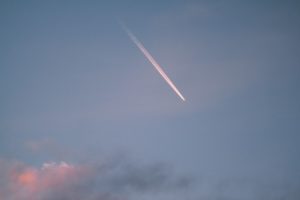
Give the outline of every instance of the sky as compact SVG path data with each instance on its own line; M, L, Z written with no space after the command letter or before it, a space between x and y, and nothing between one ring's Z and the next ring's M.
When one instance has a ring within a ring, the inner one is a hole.
M221 0L111 1L15 1L1 0L0 5L0 199L11 200L27 199L32 200L83 199L92 200L147 199L230 200L295 200L300 198L300 103L300 11L300 5L297 1L257 0ZM157 72L120 25L119 21L125 24L157 61L182 93L186 100L182 101Z

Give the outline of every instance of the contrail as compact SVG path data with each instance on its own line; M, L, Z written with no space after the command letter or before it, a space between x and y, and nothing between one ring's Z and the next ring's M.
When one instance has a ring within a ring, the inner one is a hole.
M176 87L173 83L160 66L146 49L142 44L133 34L125 25L126 24L120 23L123 28L130 38L140 50L148 60L155 68L164 79L174 91L184 102L186 100Z

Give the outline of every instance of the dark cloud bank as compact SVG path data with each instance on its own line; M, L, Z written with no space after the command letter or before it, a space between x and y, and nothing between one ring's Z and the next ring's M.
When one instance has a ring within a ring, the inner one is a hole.
M176 175L170 168L163 164L143 165L138 165L135 163L127 161L111 161L103 163L91 164L72 165L65 162L57 163L52 162L48 163L44 163L42 167L38 168L26 165L24 163L1 160L0 165L0 199L17 200L17 199L40 200L63 200L70 199L75 200L79 199L94 200L110 200L127 199L152 198L154 197L159 198L170 195L174 198L175 193L179 195L192 186L193 180L189 177Z
M206 178L196 181L194 177L184 175L180 175L174 172L170 166L164 164L158 163L150 165L141 164L125 159L121 159L113 160L91 164L92 163L76 164L72 165L65 162L55 163L53 162L45 163L40 167L33 167L17 161L8 161L2 159L0 162L0 200L17 200L21 199L30 200L77 200L81 199L92 200L145 199L189 199L226 200L248 200L252 199L263 200L295 200L300 198L300 186L299 182L287 182L289 181L275 182L265 181L254 179L232 179L214 180Z

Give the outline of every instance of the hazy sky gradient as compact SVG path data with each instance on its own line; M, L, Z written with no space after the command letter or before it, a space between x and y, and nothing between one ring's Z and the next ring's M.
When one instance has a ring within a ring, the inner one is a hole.
M104 194L111 194L118 183L109 183L117 177L124 177L112 170L106 186L97 167L116 159L142 170L136 172L138 177L148 178L148 168L159 163L175 172L158 180L169 180L169 176L177 178L183 176L192 183L179 194L177 199L282 199L295 200L300 198L300 121L300 46L300 4L295 1L183 1L0 1L0 176L6 176L15 162L22 163L22 170L31 167L38 169L45 163L62 161L76 166L89 165L98 170L91 170L94 177L83 183L82 197L105 184ZM186 103L179 99L135 46L117 22L118 17L124 22L163 68L186 98ZM142 193L144 199L161 199L172 198L172 189L161 196L153 191L151 185ZM139 199L140 191L133 190L134 196L122 192L117 198ZM0 194L12 198L4 188L5 183L0 183ZM120 187L131 185L133 179L129 178L122 182ZM88 198L112 199L100 193ZM121 173L134 175L135 173L121 167ZM48 194L37 199L52 199ZM93 189L87 188L94 182Z

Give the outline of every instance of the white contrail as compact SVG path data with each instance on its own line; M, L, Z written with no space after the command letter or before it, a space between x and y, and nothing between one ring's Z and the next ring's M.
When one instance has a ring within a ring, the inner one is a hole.
M174 91L184 102L186 100L176 87L173 83L160 66L151 55L145 48L142 44L133 34L122 22L121 24L123 28L126 32L130 38L141 51L148 60L155 68Z

